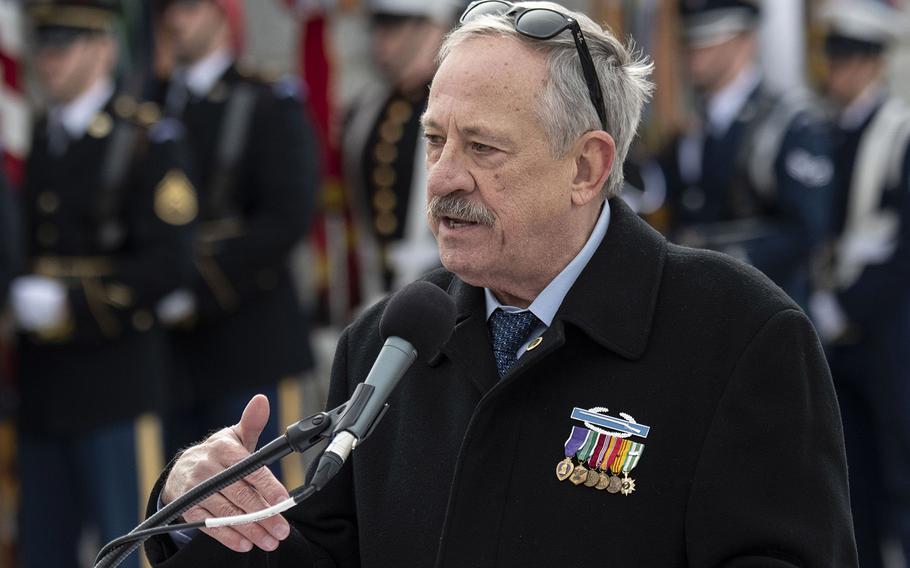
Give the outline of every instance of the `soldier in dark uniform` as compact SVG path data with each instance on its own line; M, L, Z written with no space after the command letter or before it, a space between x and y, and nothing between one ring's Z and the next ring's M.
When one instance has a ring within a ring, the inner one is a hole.
M688 75L696 92L700 117L694 127L678 136L664 151L660 161L666 182L671 237L683 244L716 249L738 257L761 269L803 306L807 302L810 255L826 235L831 182L833 175L827 128L812 110L816 105L806 96L790 94L783 96L769 90L754 62L759 7L752 0L682 0L681 13L683 18Z
M17 217L16 204L6 177L0 170L0 311L6 304L10 282L16 270L16 260L18 253L16 240L18 236L16 221Z
M319 177L317 170L318 149L303 110L297 81L284 80L271 84L240 68L236 62L238 0L161 1L161 17L178 64L168 83L159 87L166 112L182 119L188 129L196 184L200 193L200 223L196 251L196 276L191 286L166 300L159 311L176 325L172 339L186 374L172 388L173 413L168 421L168 445L173 451L205 436L212 424L231 424L251 393L262 392L276 403L280 382L297 386L300 375L313 366L308 325L288 264L292 249L308 234ZM278 421L274 419L266 435L278 436Z
M160 409L169 368L167 338L154 314L159 299L187 281L191 268L191 229L197 210L195 190L183 172L179 124L160 120L158 107L119 93L112 77L117 61L115 27L119 6L116 0L56 0L30 3L28 7L34 27L36 73L50 104L47 114L35 124L23 191L24 271L11 285L11 303L19 332L21 408L19 453L22 476L21 539L24 567L75 567L81 530L91 523L104 542L128 531L139 522L138 497L145 489L149 471L162 461L160 424L152 413Z
M352 190L358 230L362 305L368 306L390 291L413 280L440 264L435 240L425 225L426 177L423 166L426 154L419 119L425 109L429 91L428 87L435 69L434 58L444 35L454 22L454 3L448 0L372 0L367 3L370 18L372 54L382 78L365 86L348 111L343 142L345 177Z
M12 279L17 272L19 264L18 219L18 208L5 174L0 169L0 314L4 313L7 305L9 286ZM6 348L10 339L4 331L0 331L0 422L15 411L16 399L11 382L11 377L7 374Z
M827 95L838 109L836 128L836 196L833 221L835 236L832 261L810 303L811 312L827 349L844 421L852 504L860 563L865 568L882 567L882 541L898 539L906 557L910 558L910 367L910 226L910 107L886 89L887 50L897 39L901 14L877 2L840 2L826 16Z

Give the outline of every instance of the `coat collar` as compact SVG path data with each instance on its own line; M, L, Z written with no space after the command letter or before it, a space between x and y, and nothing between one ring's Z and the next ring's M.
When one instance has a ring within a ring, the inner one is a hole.
M637 359L644 353L650 333L666 255L666 240L643 221L619 197L611 200L614 215L607 233L601 245L568 294L557 314L556 319L576 326L601 345L628 359Z
M612 217L606 236L564 300L549 331L561 337L564 323L575 326L599 344L625 358L637 359L644 353L650 333L666 254L666 240L639 218L617 197L611 201ZM457 364L465 365L465 373L483 393L499 380L492 355L486 321L483 289L471 286L454 277L446 290L454 299L458 313L456 327L451 338L441 352Z

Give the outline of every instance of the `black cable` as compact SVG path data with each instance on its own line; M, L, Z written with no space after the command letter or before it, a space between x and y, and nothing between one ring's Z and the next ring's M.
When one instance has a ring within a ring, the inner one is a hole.
M108 543L101 549L96 557L96 563L113 550L137 540L145 540L150 537L171 532L203 528L205 527L205 520L196 522L176 524L135 531L114 540Z
M138 540L143 541L153 536L186 530L205 528L205 520L195 522L175 524L147 529L137 530L114 540L105 545L99 552L95 560L96 565L103 558L116 549L123 547ZM311 484L299 487L291 492L290 495L294 500L295 504L298 504L311 496L319 490L316 486Z
M233 466L213 476L152 515L127 535L131 536L143 530L164 525L172 521L194 506L220 490L245 477L264 466L291 453L292 450L285 436L281 436ZM95 568L115 568L144 542L148 537L131 538L132 544L125 544L103 557L99 555L96 559Z
M324 432L330 431L344 411L345 404L329 412L318 413L289 426L285 434L277 438L236 464L203 482L152 515L127 535L118 539L124 543L115 547L105 546L102 551L109 550L105 554L99 553L95 560L95 568L116 568L147 539L156 534L178 530L180 525L167 525L191 508L215 493L252 473L258 469L288 455L294 451L302 452L324 439ZM306 487L300 490L298 503L312 494ZM161 528L160 532L148 534L142 533L147 530Z

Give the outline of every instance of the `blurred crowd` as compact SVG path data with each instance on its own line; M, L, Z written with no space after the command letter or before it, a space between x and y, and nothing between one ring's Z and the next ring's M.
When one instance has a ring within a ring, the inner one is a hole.
M145 513L145 498L167 459L213 430L235 422L251 394L266 393L274 409L264 436L277 437L286 425L321 409L335 338L358 311L439 264L434 240L425 223L425 144L420 125L439 45L468 2L456 0L275 1L297 30L298 67L288 74L244 62L249 13L257 8L240 0L0 0L0 56L7 90L14 89L32 111L27 144L7 146L0 184L0 346L0 567L77 566L88 550L130 530ZM891 87L891 54L910 33L910 14L899 0L838 0L803 3L809 88L781 88L769 75L757 34L765 7L759 0L594 1L569 3L618 28L647 26L660 40L640 43L657 63L658 94L643 136L625 167L627 203L669 239L686 245L717 250L757 267L794 298L811 316L827 353L844 420L855 528L862 567L905 566L910 548L910 107ZM341 104L333 87L347 71L334 55L333 40L365 44L372 60L357 62L356 92ZM305 459L290 458L273 467L289 488L302 484ZM345 37L332 25L340 19L361 21L365 37ZM13 105L0 105L0 126L13 124Z

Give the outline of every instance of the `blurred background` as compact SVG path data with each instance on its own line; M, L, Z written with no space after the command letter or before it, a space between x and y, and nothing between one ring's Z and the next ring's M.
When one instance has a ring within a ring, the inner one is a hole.
M390 291L438 265L433 240L423 223L421 139L417 122L432 74L435 48L467 3L454 0L259 0L218 3L244 41L234 44L235 65L275 107L287 103L300 117L310 170L284 174L277 162L275 176L300 176L299 197L309 203L296 224L306 229L275 249L278 268L237 260L238 274L257 271L257 298L276 287L267 280L287 267L297 303L308 324L281 335L312 355L259 384L243 385L240 395L262 388L273 394L279 428L322 408L336 341L344 328L358 313ZM564 0L563 6L585 12L623 37L631 37L655 62L656 93L646 112L632 156L626 198L655 227L673 237L673 212L666 188L655 191L649 181L663 151L690 127L702 104L687 70L686 18L677 0ZM50 37L39 34L30 2L0 0L0 148L12 211L29 210L28 171L34 143L56 104L36 71L36 57ZM767 86L780 93L811 92L816 110L830 123L837 112L826 98L829 67L825 51L831 23L822 16L830 4L823 0L762 0L757 30L756 63ZM113 27L120 53L116 66L117 86L139 105L150 100L157 110L150 121L153 143L168 119L184 120L190 144L205 124L169 112L169 96L161 95L187 65L176 54L165 20L168 8L145 0L123 0ZM10 305L0 324L0 568L22 567L21 509L39 506L23 498L20 452L28 412L29 358L19 352L26 341L16 305ZM201 368L224 356L224 367L255 366L270 354L269 347L250 347L255 336L266 337L286 323L236 323L236 334L212 347ZM190 444L206 432L168 439L169 408L153 408L152 449L135 498L142 512L151 482L175 450ZM886 90L897 99L910 98L910 31L897 25L884 52ZM856 520L876 525L870 539L879 549L864 566L907 566L903 550L910 520L897 514L897 521ZM181 329L185 317L167 318L160 309L151 317L168 332L177 363L203 328ZM104 531L77 516L80 561L86 567L104 539ZM16 294L15 276L29 273L36 252L21 244L7 269ZM239 161L260 159L248 149L280 134L251 127L250 142L240 154ZM288 487L300 484L307 460L282 469ZM36 226L24 213L16 231L3 233L8 245ZM165 399L182 397L181 384L162 378ZM908 14L903 2L866 0L869 4L887 4L899 20ZM211 166L194 164L185 169L202 197L204 183L191 173ZM66 369L80 364L55 350L40 357L59 358ZM191 219L206 234L207 214L203 206ZM297 143L293 133L275 143L278 150ZM53 387L43 387L43 398L64 397ZM899 445L900 460L910 462L910 446ZM872 497L873 500L905 499L910 510L910 495ZM898 380L903 391L909 390L905 367ZM251 195L268 182L261 171ZM269 256L274 251L263 244L257 254ZM204 313L198 293L194 312ZM234 282L243 303L244 284ZM208 423L209 431L230 424ZM887 485L870 477L864 484ZM224 135L218 120L210 127ZM256 205L243 212L255 218ZM145 408L130 419L149 415ZM178 196L181 186L167 185ZM135 326L137 311L129 312Z

